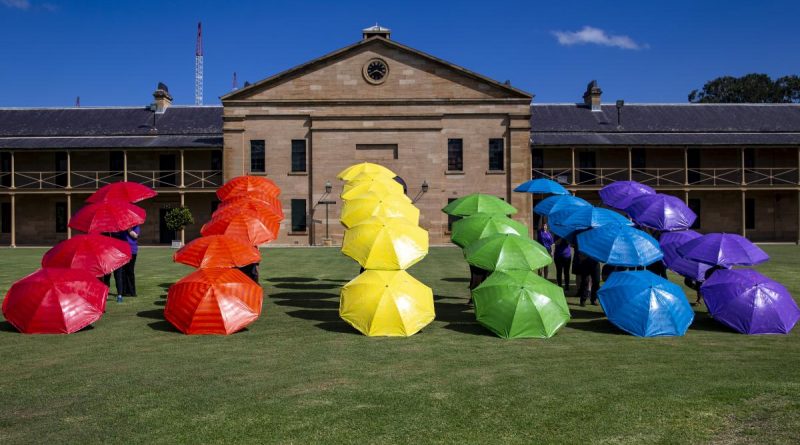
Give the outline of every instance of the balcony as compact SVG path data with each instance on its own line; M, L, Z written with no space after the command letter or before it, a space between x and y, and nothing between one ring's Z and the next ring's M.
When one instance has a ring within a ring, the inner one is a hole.
M624 167L616 168L574 168L565 167L563 168L535 168L532 172L532 178L548 178L565 185L594 187L601 187L620 180L634 180L653 187L683 187L687 186L702 187L736 187L745 186L753 188L766 187L800 187L800 170L796 168L674 168L634 168L630 170Z
M16 171L12 174L8 172L0 172L0 189L49 190L70 189L78 189L87 190L97 189L107 184L125 180L125 173L117 171L78 171L74 170L69 173L61 171ZM170 170L128 170L126 180L139 183L155 189L185 188L190 189L213 189L221 186L223 179L222 170L184 170L182 176L180 171Z

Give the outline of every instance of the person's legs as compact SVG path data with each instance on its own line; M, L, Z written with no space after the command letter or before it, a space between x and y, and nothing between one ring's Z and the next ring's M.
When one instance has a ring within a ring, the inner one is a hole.
M599 267L595 267L592 272L590 277L591 283L591 288L590 301L593 306L597 304L597 297L600 286L600 274Z
M578 289L577 294L580 299L580 306L585 306L585 302L587 298L588 291L588 287L589 275L582 274L578 276Z
M125 293L125 285L124 280L125 270L124 272L125 265L113 271L115 286L116 284L117 295L120 296Z
M135 280L135 266L137 255L133 254L130 262L126 264L124 273L125 283L125 290L128 296L137 296Z
M563 278L563 262L564 262L562 258L555 258L554 261L556 272L556 280L559 287L562 287Z
M563 261L564 275L564 287L565 291L569 291L570 285L570 269L571 263L570 259L564 259Z

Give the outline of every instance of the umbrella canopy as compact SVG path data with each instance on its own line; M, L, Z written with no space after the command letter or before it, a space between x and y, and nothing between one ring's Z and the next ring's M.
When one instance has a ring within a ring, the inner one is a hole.
M405 195L391 195L383 196L373 193L367 193L344 202L342 208L340 218L341 223L346 227L351 227L363 221L372 217L397 218L403 218L418 226L420 210L410 203Z
M625 210L639 225L655 229L661 231L666 231L685 230L690 228L698 216L680 199L671 195L659 194L653 195L643 195L632 200L630 205Z
M263 221L271 223L280 223L284 218L282 210L262 200L249 198L236 198L234 204L227 205L223 207L219 207L212 215L212 219L229 219L244 211L253 212L257 217Z
M402 218L376 218L372 217L352 227L345 232L342 247L342 253L354 259L365 269L390 270L407 269L425 257L428 252L428 232L416 225Z
M179 330L185 334L213 334L230 335L248 326L258 318L261 312L263 295L262 288L237 269L219 268L197 269L170 287L164 314L165 318Z
M490 235L499 234L512 234L522 236L528 236L528 227L504 215L494 214L479 213L463 218L453 223L451 239L455 244L463 248L478 240Z
M469 245L464 251L464 255L468 263L485 270L535 270L548 265L553 261L548 252L541 244L526 237L509 234L496 234L481 239Z
M630 267L645 266L662 259L663 254L658 243L653 237L642 231L626 225L607 225L588 230L577 235L578 247L580 251L597 261L612 265Z
M569 192L561 184L549 179L540 178L538 179L532 179L521 184L514 189L515 192L523 192L535 194L569 195Z
M411 336L429 324L435 317L433 294L431 289L402 270L389 271L367 270L342 287L339 313L341 318L363 334L369 336Z
M254 263L260 262L261 256L257 248L241 239L227 235L211 235L195 239L177 251L173 256L173 261L198 268L227 268L242 267Z
M517 209L498 197L491 195L476 193L459 198L451 202L441 210L445 213L452 216L469 216L478 213L491 213L505 215L511 215L517 213Z
M624 210L629 206L634 199L644 195L652 195L657 194L653 188L635 181L617 181L603 187L599 192L603 204L620 210Z
M201 233L204 236L215 235L227 235L241 239L251 245L259 245L276 239L279 233L280 223L276 221L264 221L259 214L252 210L243 210L235 214L227 215L224 217L214 218L202 226Z
M677 249L687 242L700 237L702 235L692 230L665 232L659 238L659 243L664 255L664 264L671 270L687 278L701 282L705 280L705 274L711 266L706 264L691 260L685 258L678 253Z
M533 210L537 214L543 216L548 216L552 214L563 210L572 209L581 206L591 207L591 204L583 199L570 195L559 195L546 198L536 205Z
M735 266L750 266L759 264L767 261L769 257L764 251L744 237L735 234L719 233L710 233L689 241L677 248L678 254L688 259L711 265L716 265L728 268Z
M362 174L367 174L374 177L386 177L390 179L398 175L382 165L366 162L350 166L339 173L336 177L341 180L348 181Z
M740 269L738 270L717 270L701 287L701 293L711 315L718 321L744 334L788 334L800 318L800 310L787 289L779 283L753 270Z
M612 274L598 292L601 305L610 322L619 328L633 335L643 337L668 336L683 336L694 319L694 313L681 287L648 271L619 271Z
M133 227L144 223L146 216L145 210L137 206L124 201L108 201L86 205L76 212L69 220L69 227L87 233L117 232L129 229Z
M549 215L548 220L550 223L573 228L578 230L585 229L594 228L609 224L626 225L633 226L633 223L623 216L616 212L611 210L592 206L580 206L576 208L562 210Z
M281 191L279 187L271 180L267 178L258 176L240 176L230 180L218 189L216 193L219 199L223 201L230 199L241 197L270 197L274 198L278 197Z
M244 196L236 198L232 198L225 201L220 202L215 213L227 208L232 207L244 206L245 208L264 207L269 209L282 220L284 219L284 214L280 200L278 198L259 195L255 197L249 196Z
M89 203L94 203L118 200L134 203L157 196L157 192L150 188L141 184L133 182L116 182L103 186L85 200Z
M38 270L14 283L8 291L2 305L2 311L6 319L21 332L31 334L66 334L78 331L100 319L105 309L108 288L89 272L79 269L55 268L46 268Z
M369 192L375 193L380 196L393 195L405 196L402 184L390 178L382 178L378 177L358 181L354 180L346 184L343 189L343 193L340 195L343 200L351 199ZM358 176L363 176L363 174Z
M46 252L42 259L41 264L43 268L70 268L83 270L97 277L109 274L129 262L131 258L131 248L127 242L107 236L92 234L76 235L69 239L60 242Z
M493 273L472 292L477 321L502 338L550 338L570 320L570 314L562 288L537 275L534 271L497 271Z

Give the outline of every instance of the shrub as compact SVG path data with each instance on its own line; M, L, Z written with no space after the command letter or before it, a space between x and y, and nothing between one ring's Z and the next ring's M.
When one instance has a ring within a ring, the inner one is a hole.
M169 230L178 231L182 230L186 226L194 223L193 217L189 208L185 207L177 207L171 209L165 216L166 225Z

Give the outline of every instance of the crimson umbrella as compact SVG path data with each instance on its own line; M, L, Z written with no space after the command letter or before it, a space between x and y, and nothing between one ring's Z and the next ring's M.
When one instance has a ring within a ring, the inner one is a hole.
M124 201L116 200L112 200L104 202L89 204L83 207L70 218L69 223L69 227L87 233L116 232L126 230L130 228L144 223L146 216L145 210L137 206Z
M256 320L261 312L263 295L262 288L237 269L216 268L200 269L185 277L170 287L164 314L166 319L184 334L219 334L228 335L242 329Z
M279 233L280 223L276 221L265 221L261 219L259 214L252 210L242 210L236 213L213 219L202 226L201 233L203 236L214 235L229 235L245 241L252 245L259 245L276 239Z
M219 188L216 193L219 199L224 201L229 199L246 196L255 197L270 197L275 198L280 194L281 190L273 181L264 177L252 176L241 176L232 179Z
M189 243L177 251L173 257L173 261L199 268L225 268L242 267L260 261L261 256L257 248L245 241L228 235L211 235L198 238Z
M3 302L2 310L6 319L21 332L32 334L64 334L78 331L100 319L105 309L108 288L89 272L79 269L55 268L46 268L38 270L14 283L8 291Z
M107 236L92 234L77 235L67 240L61 241L45 253L42 259L42 268L54 267L80 269L84 270L98 277L109 274L130 261L131 257L131 248L127 242Z
M104 186L100 188L85 201L89 203L94 203L118 200L134 203L157 196L156 191L144 185L133 182L115 182Z

